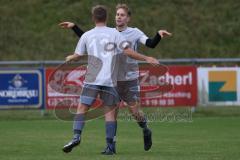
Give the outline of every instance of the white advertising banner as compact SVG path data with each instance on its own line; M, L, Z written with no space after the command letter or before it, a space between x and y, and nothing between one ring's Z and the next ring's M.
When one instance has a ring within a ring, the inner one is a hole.
M203 106L211 105L214 106L225 106L240 105L240 68L238 67L199 67L197 71L198 77L198 105Z

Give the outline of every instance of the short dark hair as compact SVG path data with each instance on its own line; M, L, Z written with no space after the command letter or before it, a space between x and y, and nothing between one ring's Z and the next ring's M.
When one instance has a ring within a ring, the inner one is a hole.
M116 8L116 12L118 9L122 9L125 10L125 11L130 18L131 14L131 11L127 4L123 4L119 3L120 4L117 4Z
M92 10L92 16L94 21L97 22L106 22L107 20L107 13L108 15L107 10L107 8L105 6L101 5L97 5L93 7Z

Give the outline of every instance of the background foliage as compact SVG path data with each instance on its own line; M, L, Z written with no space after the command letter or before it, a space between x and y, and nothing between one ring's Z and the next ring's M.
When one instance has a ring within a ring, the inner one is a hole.
M227 58L239 57L240 53L240 8L240 1L236 0L166 0L148 0L146 1L140 0L49 0L0 0L0 60L63 60L66 55L73 52L77 43L78 39L72 31L60 29L57 24L62 21L72 21L78 24L83 30L90 30L93 26L90 13L91 7L96 4L104 4L108 6L110 13L109 22L109 26L114 27L114 23L115 5L120 2L126 2L132 9L133 14L130 26L139 28L151 37L155 35L157 30L162 29L166 29L173 33L173 37L162 40L159 46L152 50L145 47L140 47L140 52L160 58L198 58L229 57Z

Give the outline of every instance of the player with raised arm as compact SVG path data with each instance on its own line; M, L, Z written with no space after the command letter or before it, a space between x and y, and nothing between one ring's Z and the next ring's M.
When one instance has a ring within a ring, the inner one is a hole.
M138 102L139 102L139 90L138 73L139 75L137 61L123 54L120 59L121 59L121 63L124 67L119 67L119 72L117 86L118 92L120 96L121 100L125 101L128 105L131 113L137 121L139 125L143 130L144 144L144 148L146 151L150 149L152 145L152 135L151 131L147 126L147 121L143 113L140 109ZM171 33L165 30L159 30L153 38L149 38L141 31L137 28L128 27L128 23L130 22L131 12L129 8L126 4L118 4L116 7L116 17L115 15L116 28L128 41L132 49L137 50L139 43L140 43L150 48L155 48L162 38L166 36L171 36ZM62 28L72 28L75 33L80 37L81 37L84 32L78 26L71 22L63 22L59 24ZM117 120L117 109L116 111L115 117ZM114 142L114 144L116 140L116 136ZM103 151L105 152L107 148Z
M115 64L118 63L115 58L119 55L124 54L135 59L145 61L154 65L158 65L159 63L157 59L151 57L145 56L136 52L131 49L123 36L119 32L112 28L106 27L107 15L107 11L105 7L100 5L98 5L92 8L92 17L95 23L96 27L90 30L83 34L78 43L74 54L66 57L66 62L74 61L80 58L86 53L89 55L88 62L87 73L85 77L84 84L80 98L80 102L77 109L77 113L74 119L73 126L74 135L72 140L67 144L63 147L63 151L67 153L71 151L75 146L79 145L81 138L81 134L83 130L85 122L85 115L95 100L98 94L103 101L106 113L105 119L106 123L106 132L108 151L103 154L110 155L114 154L114 148L113 139L115 135L116 129L116 118L112 112L108 112L115 106L119 103L119 99L118 94L115 88L117 84L117 78L115 72L117 72L115 69ZM105 47L111 44L112 48ZM95 71L99 71L96 73Z

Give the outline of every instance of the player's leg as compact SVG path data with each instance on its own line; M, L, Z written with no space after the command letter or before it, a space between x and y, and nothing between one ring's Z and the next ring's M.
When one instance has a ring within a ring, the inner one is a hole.
M114 116L116 120L116 130L114 136L113 143L115 147L116 150L117 135L117 118L119 110L120 104L119 102L115 110L115 115ZM116 152L116 151L115 150L115 152Z
M142 129L147 128L147 121L145 117L143 112L141 111L139 103L140 97L139 89L140 90L138 79L135 80L127 81L119 81L118 84L118 92L120 97L123 101L127 103L128 107L130 112L137 122Z
M114 140L114 139L116 135L117 128L116 111L117 107L118 109L119 97L115 88L111 87L104 87L101 94L100 93L101 98L104 102L105 120L106 138L106 142L107 146L102 153L102 154L109 155L116 154L116 144Z
M140 100L140 88L138 80L134 80L130 81L122 81L118 82L118 91L121 99L127 103L129 108L129 110L130 112L137 122L140 128L142 128L144 137L144 148L146 151L150 149L152 145L152 135L151 131L148 127L147 124L147 120L144 114L140 108L139 102Z
M128 103L128 107L129 111L137 122L140 128L145 129L149 126L147 126L147 121L142 110L141 111L140 106L138 102L128 102L127 105Z
M129 110L137 122L140 127L141 127L143 131L144 145L144 150L148 151L151 148L152 144L152 132L148 127L147 123L147 119L145 118L144 114L140 108L140 107L139 103L128 103L129 107L128 106Z
M88 111L89 107L90 106L80 103L78 106L78 111L75 117L74 116L73 129L74 134L72 140L63 147L63 151L66 153L71 152L73 148L80 144L81 138L81 134L84 127L85 122L84 119L85 113Z
M73 138L70 142L63 147L63 151L67 153L70 152L71 152L72 149L80 143L81 139L81 134L83 130L85 123L85 115L89 109L89 108L93 103L94 102L99 91L99 90L98 86L91 85L85 84L82 91L80 98L80 104L78 105L77 112L74 118L73 127L73 134L74 132Z
M109 116L111 119L114 115L114 118L115 122L114 122L116 127L115 128L114 136L113 141L113 151L116 155L116 149L117 135L117 124L118 126L117 118L119 109L120 103L118 103L117 106L112 107L115 109L113 111L112 108L110 113L109 111L109 114L105 114L105 121L109 121ZM106 110L105 112L106 113ZM108 113L108 110L107 112Z
M90 105L85 105L87 104L80 103L77 109L77 114L75 116L73 125L74 139L80 139L81 134L85 124L85 114L89 109Z
M103 152L101 153L104 154L112 154L112 153L116 154L116 141L114 141L115 135L116 135L117 127L117 120L115 118L115 108L117 107L113 106L106 106L104 107L105 113L105 124L106 140L106 145L107 145Z

